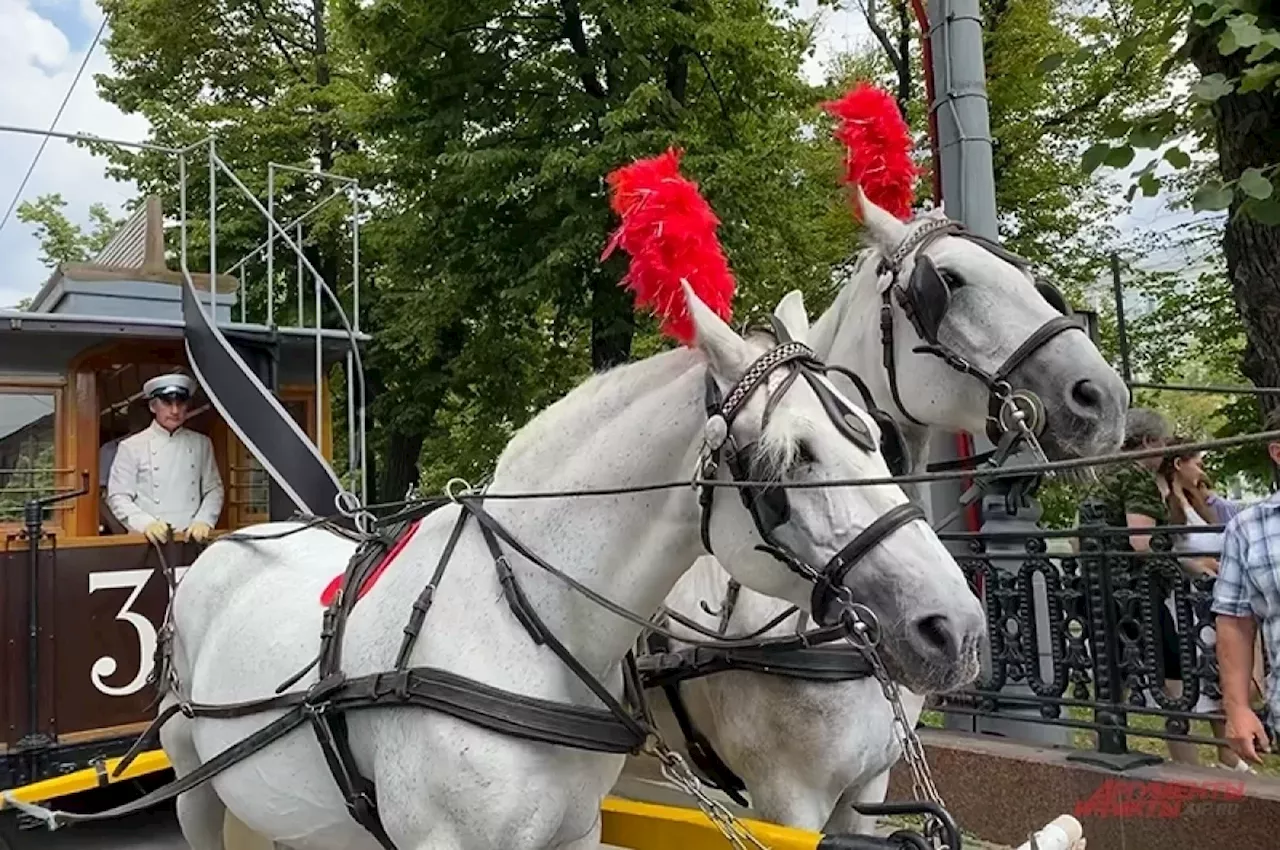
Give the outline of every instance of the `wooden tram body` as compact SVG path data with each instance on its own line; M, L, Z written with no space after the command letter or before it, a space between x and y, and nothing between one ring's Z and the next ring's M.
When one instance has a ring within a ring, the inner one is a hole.
M75 263L60 267L24 311L0 311L0 638L0 788L18 787L80 771L124 752L154 715L155 685L147 680L169 594L156 551L145 538L122 527L106 507L105 492L113 442L148 425L150 415L139 395L144 380L176 368L191 374L184 345L180 274L157 266L153 260L137 268ZM240 282L229 276L192 275L197 291L215 300L220 329L329 462L333 459L332 400L326 369L345 360L349 337L337 332L277 328L231 322ZM224 505L214 535L281 515L278 489L205 396L196 393L187 426L210 437L224 488ZM165 546L166 559L180 571L198 555L199 545L178 539ZM32 497L47 502L33 513L27 504ZM317 348L324 369L317 370Z

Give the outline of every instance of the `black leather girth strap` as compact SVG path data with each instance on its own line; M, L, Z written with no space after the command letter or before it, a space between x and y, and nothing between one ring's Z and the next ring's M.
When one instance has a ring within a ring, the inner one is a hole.
M60 825L104 821L130 815L175 798L181 794L204 783L228 768L264 748L305 723L306 719L300 699L296 704L279 718L223 751L191 772L137 799L105 811L92 813L54 812L50 829Z
M741 794L747 790L745 784L720 757L710 742L695 726L683 702L678 682L661 686L686 742L686 748L694 765L712 785L726 794L740 806L748 809L749 803Z

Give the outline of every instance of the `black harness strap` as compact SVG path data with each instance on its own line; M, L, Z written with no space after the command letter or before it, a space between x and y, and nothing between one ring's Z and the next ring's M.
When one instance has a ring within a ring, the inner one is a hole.
M137 799L105 811L92 813L55 812L50 814L50 828L65 824L97 822L130 815L167 801L198 786L304 724L306 720L300 700L290 711L220 753L191 772ZM259 710L254 708L244 714Z
M649 733L622 705L603 684L584 667L547 627L529 603L511 567L501 549L495 531L502 530L504 537L510 538L496 521L479 507L478 501L469 501L463 504L465 509L474 513L481 526L482 533L492 555L508 605L536 643L545 645L597 696L619 723L635 736L637 746L646 739Z
M744 782L721 758L709 740L699 731L689 715L680 692L680 685L677 681L664 684L661 687L686 743L686 749L692 762L708 783L719 789L741 806L747 807L751 804L742 795L747 790Z
M695 647L684 649L650 653L638 660L646 687L658 687L728 671L753 672L804 681L821 682L853 681L873 675L873 668L863 655L855 651L842 649L806 648L784 650L758 649L721 649L705 647Z

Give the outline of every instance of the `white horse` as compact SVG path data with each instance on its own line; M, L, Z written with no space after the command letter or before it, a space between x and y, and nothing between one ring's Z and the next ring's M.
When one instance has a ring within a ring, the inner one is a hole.
M359 710L349 716L349 741L359 772L375 782L381 822L400 850L593 848L599 843L600 805L620 773L625 757L521 740L419 707ZM697 343L592 377L517 432L498 462L491 493L614 488L689 478L710 431L704 401L706 377L726 396L774 342L759 336L739 337L685 287ZM353 543L321 529L306 529L281 540L214 543L195 561L173 597L174 671L188 698L201 704L262 699L316 654L322 614L320 593L352 556ZM483 507L520 541L578 581L642 617L652 616L702 548L698 494L684 487L574 499L486 500ZM842 584L884 624L883 652L905 682L923 690L957 687L976 677L985 620L957 565L924 521L902 525L867 554ZM464 526L408 664L442 669L511 692L577 706L600 706L597 699L546 646L538 646L505 603L493 556L473 521ZM301 850L379 850L377 841L350 817L313 733L302 727L178 798L182 832L195 850L220 850L224 808L264 838ZM771 373L728 426L736 446L755 445L752 470L789 483L886 476L882 455L859 447L834 421L811 383L787 380L787 366ZM430 514L353 612L346 627L342 670L352 677L391 669L412 601L428 582L462 508L451 504ZM622 691L622 662L642 630L580 597L507 545L503 550L532 607L578 662L616 695ZM791 489L789 518L771 535L806 564L824 565L869 524L907 501L900 487L881 486ZM745 586L807 608L811 584L754 548L762 542L751 516L736 495L722 492L712 508L708 531L723 564ZM161 744L180 777L273 720L279 710L232 719L176 716L162 731ZM780 302L775 314L796 340L806 339L809 324L798 292ZM297 529L294 523L271 523L243 530L246 537ZM861 423L878 439L876 424L859 413Z
M679 690L693 724L746 787L753 810L766 820L812 830L871 833L875 819L858 815L849 804L884 801L890 769L902 753L894 733L892 708L875 678L833 683L810 682L753 672L727 671L683 682ZM818 357L861 375L876 402L901 425L913 472L925 471L930 431L908 417L946 431L983 432L989 420L988 387L933 356L912 351L925 343L893 298L898 393L907 411L895 404L885 363L880 322L882 296L895 280L877 265L944 217L937 210L906 225L859 195L870 246L858 257L853 273L812 328L811 340ZM966 238L944 235L903 257L897 280L905 284L915 268L918 250L925 250L953 291L938 332L938 341L991 375L1037 330L1057 314L1020 268ZM1011 374L1010 384L1033 391L1044 403L1048 428L1040 440L1050 457L1093 455L1119 449L1128 401L1127 389L1084 333L1068 332L1053 335ZM710 556L703 556L677 584L664 606L708 629L717 629L731 576ZM727 622L727 637L752 634L785 611L787 603L741 588ZM684 741L664 695L654 690L660 724L672 741ZM922 693L899 689L908 722L914 726L924 703ZM796 632L798 614L765 633L774 636ZM974 595L966 588L953 604L968 607ZM695 638L694 632L671 622L672 629Z

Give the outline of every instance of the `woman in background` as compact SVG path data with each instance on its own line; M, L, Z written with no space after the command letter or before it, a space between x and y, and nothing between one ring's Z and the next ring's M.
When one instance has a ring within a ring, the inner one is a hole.
M1170 526L1208 526L1220 523L1218 515L1210 509L1204 494L1208 481L1203 469L1203 451L1176 452L1165 456L1157 473L1157 483L1165 498ZM1192 579L1202 576L1216 576L1222 547L1222 533L1217 531L1191 531L1174 534L1173 551L1180 553L1179 564ZM1226 745L1217 747L1219 767L1246 772L1256 772ZM1168 745L1173 761L1198 764L1197 746L1189 743L1169 741ZM1211 620L1202 624L1196 649L1197 659L1216 645L1216 634ZM1202 691L1196 704L1191 710L1196 713L1222 713L1221 698L1213 698L1204 693L1202 684ZM1166 687L1171 696L1181 696L1182 680L1167 680ZM1225 723L1211 719L1210 725L1216 738L1225 739ZM1164 602L1172 618L1177 619L1171 592ZM1188 443L1188 439L1175 437L1166 443L1172 449ZM1260 651L1254 658L1261 658Z

